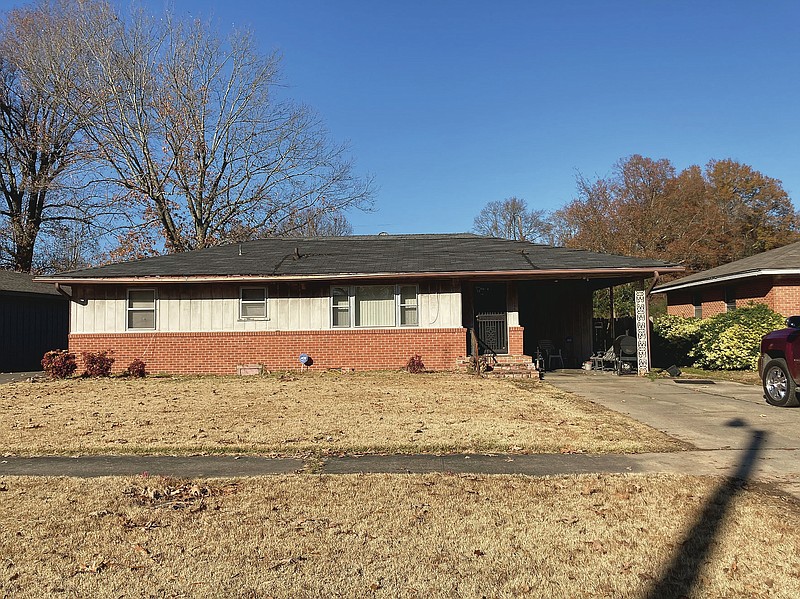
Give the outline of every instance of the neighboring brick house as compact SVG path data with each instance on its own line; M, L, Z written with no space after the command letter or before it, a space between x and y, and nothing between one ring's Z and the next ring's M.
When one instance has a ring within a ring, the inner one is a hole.
M53 286L33 281L32 275L4 270L0 270L0 372L41 371L41 360L45 352L54 349L62 349L67 347L69 307L67 298L58 293Z
M419 354L429 369L452 369L470 352L472 331L481 338L482 347L510 356L531 356L539 339L551 339L563 353L566 365L577 365L592 353L592 291L654 276L655 272L677 272L683 269L658 261L602 254L466 234L444 235L388 235L327 238L270 238L58 274L39 280L72 286L70 348L73 352L113 350L118 371L135 358L143 359L151 372L200 373L234 373L240 364L262 364L269 369L298 368L300 354L309 354L315 368L402 368L413 354Z
M800 313L800 242L798 242L678 279L655 287L652 293L665 293L667 297L668 313L681 316L705 318L746 305L751 302L762 303L786 317Z

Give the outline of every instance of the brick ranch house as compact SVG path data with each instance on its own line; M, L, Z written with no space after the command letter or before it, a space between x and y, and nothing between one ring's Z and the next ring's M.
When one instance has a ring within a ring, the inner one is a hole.
M265 239L56 274L38 280L71 287L69 350L80 356L81 351L113 351L115 371L124 369L135 357L145 361L150 372L235 374L238 365L261 364L268 369L298 368L301 353L312 357L312 368L394 369L403 367L412 355L419 354L428 369L451 370L471 351L472 331L481 339L481 349L529 360L540 339L551 339L562 352L566 366L576 366L592 353L592 291L681 269L661 262L466 234L439 234Z
M752 256L656 286L651 293L666 293L669 314L687 317L705 318L746 305L751 302L762 303L786 317L800 313L800 242L798 242Z

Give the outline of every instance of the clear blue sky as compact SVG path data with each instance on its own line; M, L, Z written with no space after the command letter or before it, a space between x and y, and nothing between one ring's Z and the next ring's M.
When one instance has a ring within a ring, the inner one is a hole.
M266 52L277 48L284 55L283 72L291 96L316 108L337 140L349 140L359 172L373 174L379 189L373 214L349 214L356 234L467 231L485 203L514 195L526 199L531 207L555 210L574 197L576 170L590 177L607 175L616 160L635 153L671 160L678 169L714 158L734 158L782 181L797 206L800 199L800 1L609 1L329 0L145 0L154 9L172 6L177 14L212 18L224 26L251 27Z

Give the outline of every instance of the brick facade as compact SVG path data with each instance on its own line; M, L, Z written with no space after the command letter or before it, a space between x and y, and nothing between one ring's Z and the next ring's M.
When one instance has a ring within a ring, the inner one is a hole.
M749 279L743 279L727 285L705 285L693 288L667 292L669 314L687 317L695 315L694 302L696 293L700 298L702 309L702 317L706 318L726 311L725 294L726 287L734 295L737 307L743 307L752 302L764 304L785 317L800 314L800 278L780 277L758 277Z
M508 353L511 355L520 355L524 354L524 344L523 340L524 332L524 327L514 327L510 326L508 330Z
M111 351L115 359L114 372L121 372L135 358L143 359L150 373L166 372L180 374L235 374L237 365L262 363L266 369L295 369L300 367L299 354L306 353L312 357L314 369L351 368L362 370L403 368L412 354L419 354L427 368L433 370L455 370L457 359L466 354L466 330L462 328L442 329L371 329L257 332L138 333L110 334L70 334L69 349L80 359L81 352ZM522 352L522 327L511 327L509 333L509 346Z
M776 307L775 310L787 317L800 314L800 277L793 280L785 279L779 280L772 290L773 301Z

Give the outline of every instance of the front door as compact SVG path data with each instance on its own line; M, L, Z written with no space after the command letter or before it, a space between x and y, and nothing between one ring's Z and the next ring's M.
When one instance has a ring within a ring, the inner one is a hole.
M476 333L478 337L479 353L487 353L508 354L508 339L506 289L506 283L475 283L474 288L473 302L475 313L474 317Z

